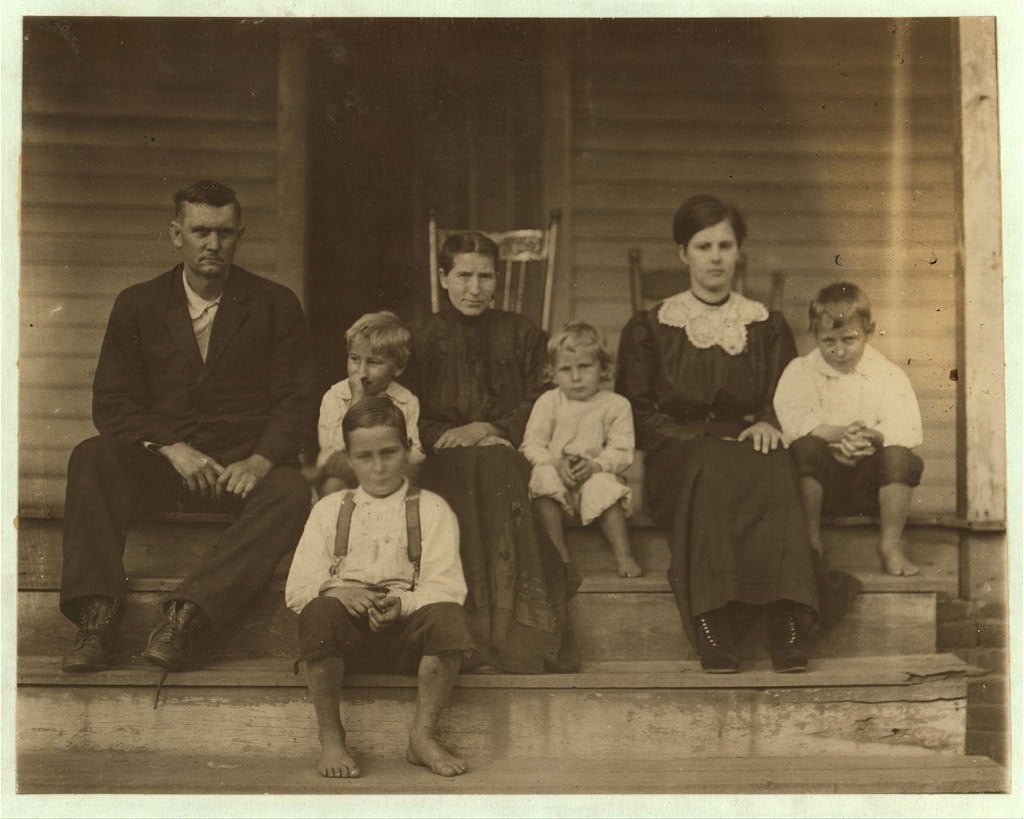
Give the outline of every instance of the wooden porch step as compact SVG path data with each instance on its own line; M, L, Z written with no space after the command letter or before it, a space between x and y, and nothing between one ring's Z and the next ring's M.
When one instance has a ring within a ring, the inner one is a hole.
M316 753L312 744L295 755L253 757L225 755L116 752L20 752L17 757L17 788L21 794L106 793L216 794L237 793L360 795L428 794L713 794L1000 793L1008 791L1008 771L985 757L930 756L887 754L853 757L773 757L576 760L563 758L469 759L470 771L454 780L435 776L394 756L359 756L363 777L352 780L327 780L315 774ZM573 807L585 809L576 797Z
M576 675L461 674L441 729L442 737L470 760L547 758L598 760L662 758L836 756L857 758L874 753L930 757L964 753L966 685L976 671L953 656L816 660L806 674L776 675L764 664L738 675L709 675L689 662L593 663ZM315 719L300 676L293 675L286 661L221 662L206 670L169 675L153 708L159 669L141 664L90 675L61 674L58 658L19 658L17 743L19 752L164 751L195 756L290 757L316 754ZM415 698L415 677L398 675L360 675L347 680L343 711L353 753L383 759L399 757Z
M825 534L829 560L836 567L857 573L869 591L930 591L956 593L959 556L958 533L936 527L911 528L906 531L907 554L923 568L918 578L895 578L882 574L875 550L877 531L870 527L832 527ZM219 533L225 525L221 516L195 515L142 521L130 526L124 557L125 573L132 578L157 578L181 576L212 553ZM61 566L61 520L19 518L19 589L59 589ZM595 527L568 529L569 548L586 585L593 580L599 585L593 590L610 591L609 580L617 580L612 552ZM663 580L670 560L664 531L648 526L634 526L631 531L634 549L647 577L642 582ZM277 577L286 577L291 560L290 554L279 563Z
M639 583L629 592L590 591L578 594L569 607L584 660L613 660L696 659L685 637L674 598L663 582L658 588L641 591ZM861 593L844 620L820 640L813 654L820 657L925 654L936 650L936 594L915 592ZM219 656L290 657L295 651L297 617L283 605L283 581L279 580L257 598L241 620L213 640L210 650ZM21 590L18 595L18 655L59 655L73 643L76 628L58 612L58 590ZM158 606L164 592L174 588L178 579L146 579L133 581L120 629L122 647L129 652L140 652L158 617ZM739 646L746 656L764 656L763 641L757 629Z

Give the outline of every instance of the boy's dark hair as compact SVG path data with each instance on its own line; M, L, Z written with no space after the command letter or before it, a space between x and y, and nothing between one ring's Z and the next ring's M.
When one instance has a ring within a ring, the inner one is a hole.
M241 220L241 206L233 189L222 183L213 180L203 179L177 191L174 195L175 215L180 217L184 203L197 204L203 204L215 207L222 207L228 205L233 205L238 219Z
M612 364L612 357L605 347L602 337L599 331L591 325L583 321L575 320L569 322L552 335L547 344L548 364L552 375L557 364L557 358L559 353L564 350L571 352L593 352L597 359L600 367L602 377L606 379L611 376Z
M455 233L447 237L438 254L438 263L439 271L443 274L450 272L454 263L455 256L467 253L476 253L488 256L492 259L496 270L499 265L499 249L497 244L483 233L477 232Z
M395 363L397 370L404 370L409 360L412 340L409 328L392 312L386 310L362 315L345 333L346 345L350 349L356 340L366 341L373 353L389 358Z
M392 400L385 395L365 396L350 407L344 416L342 422L343 437L347 448L352 430L383 426L395 429L399 434L399 439L408 450L410 445L405 416Z
M859 321L865 333L870 335L874 330L874 323L872 319L870 301L859 287L849 282L838 282L821 289L810 305L808 312L810 322L809 329L811 333L816 333L820 330L834 330L854 320Z
M742 245L747 233L747 228L742 215L735 207L723 202L716 197L706 194L699 194L686 199L676 211L673 222L673 237L676 244L685 248L696 233L706 228L714 226L723 221L728 221L733 229L738 246Z

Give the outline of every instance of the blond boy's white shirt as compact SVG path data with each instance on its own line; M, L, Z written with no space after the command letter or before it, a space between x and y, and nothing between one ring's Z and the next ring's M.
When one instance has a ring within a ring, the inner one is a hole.
M919 406L910 380L903 371L870 345L866 344L862 358L851 373L842 373L830 366L817 348L790 362L779 381L774 398L774 408L788 442L809 434L820 425L843 426L858 420L883 434L883 444L915 448L923 443L923 430Z
M407 480L399 490L384 498L373 497L360 488L353 492L354 505L346 555L339 560L334 556L335 538L340 507L346 492L335 492L318 501L313 508L297 546L286 583L285 600L287 606L298 614L312 600L328 589L348 585L375 585L388 587L393 595L401 600L401 619L426 605L441 602L464 603L467 591L459 553L459 528L454 512L441 497L427 490L420 490L419 502L422 551L419 576L412 590L415 566L409 561L405 506L409 485ZM330 573L337 560L335 574Z
M342 432L342 420L354 401L349 380L347 378L331 386L324 395L321 404L318 425L318 441L320 450L316 462L317 468L321 468L332 455L338 452L345 452L346 448ZM418 425L420 411L419 400L410 390L395 381L391 381L384 392L401 410L406 421L407 431L411 442L410 463L420 463L426 458L419 436Z

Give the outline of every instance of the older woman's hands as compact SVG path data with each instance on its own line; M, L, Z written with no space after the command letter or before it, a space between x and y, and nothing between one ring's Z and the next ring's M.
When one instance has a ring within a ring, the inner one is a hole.
M435 449L442 449L456 447L467 447L483 444L485 439L493 437L500 437L497 428L487 422L472 422L466 425L451 428L440 435L434 445Z
M780 446L787 448L782 432L767 422L760 421L747 428L737 437L737 441L751 440L755 450L765 454L775 450Z

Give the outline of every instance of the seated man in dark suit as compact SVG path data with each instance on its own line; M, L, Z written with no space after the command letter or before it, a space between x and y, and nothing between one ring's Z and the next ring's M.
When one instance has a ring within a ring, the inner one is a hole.
M100 434L77 445L69 461L64 524L61 612L80 627L75 646L64 658L64 671L93 671L111 666L115 654L117 622L125 604L126 582L122 559L128 520L155 511L224 511L234 516L211 557L198 566L165 599L161 619L151 634L142 656L170 671L190 666L194 636L214 630L241 610L250 598L270 581L279 559L296 545L310 508L310 488L298 469L298 454L315 420L316 377L301 304L289 289L231 264L243 234L240 206L232 189L216 182L200 181L176 193L170 236L184 263L152 280L129 287L116 297L101 349L93 386L93 420Z

